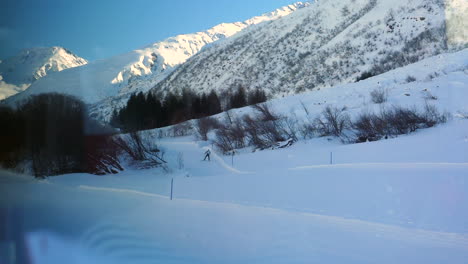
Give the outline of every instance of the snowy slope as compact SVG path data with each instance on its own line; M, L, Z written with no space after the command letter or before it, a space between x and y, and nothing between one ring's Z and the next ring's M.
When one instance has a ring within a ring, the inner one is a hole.
M209 143L196 141L193 136L174 138L158 138L159 132L170 128L152 130L142 133L161 147L170 166L166 171L161 169L137 170L129 168L117 175L97 176L85 174L70 174L39 181L7 174L0 177L0 207L16 205L28 208L22 215L30 257L35 263L178 263L465 263L468 256L468 190L467 185L468 161L468 49L437 55L362 81L276 99L268 103L275 112L307 119L301 103L307 107L312 116L319 114L326 105L345 107L352 117L359 113L393 105L422 107L426 102L452 114L453 118L446 124L385 140L356 144L345 144L329 138L318 138L300 141L288 148L253 152L249 149L240 150L234 157L220 155L213 151L211 163L201 161ZM370 92L379 87L388 91L388 102L377 105L370 100ZM253 113L251 106L230 111L233 117ZM174 200L169 200L172 177L174 181ZM223 121L224 113L216 117ZM409 75L415 81L407 82ZM429 92L435 99L428 99ZM333 164L329 163L333 152Z
M468 208L468 193L466 177L468 170L468 121L458 119L446 125L385 141L346 145L321 139L299 143L287 149L237 154L232 168L230 157L215 156L210 163L200 161L205 148L193 141L192 137L162 139L159 143L166 151L167 158L172 162L182 155L185 168L170 173L157 169L141 171L129 170L117 175L101 176L74 174L55 177L39 182L22 177L2 175L0 189L0 206L16 204L29 209L21 212L32 263L142 263L290 263L465 263L468 256L467 216ZM169 200L171 177L174 177L174 200ZM334 165L329 165L329 152L335 153Z
M22 91L28 88L31 84L40 79L53 72L59 72L66 69L84 65L88 63L86 60L77 56L66 49L59 47L41 47L22 50L18 55L6 59L0 62L0 99L3 99Z
M248 89L260 88L265 90L274 97L333 86L339 84L353 82L365 72L370 72L374 75L409 64L449 49L458 49L468 43L466 35L457 33L467 31L458 27L464 25L466 18L463 13L467 5L466 1L452 0L397 0L393 1L381 0L351 0L339 1L325 0L316 2L286 17L279 19L261 27L251 28L233 37L198 54L173 72L169 77L152 89L154 94L163 94L168 91L180 91L187 88L199 92L205 92L214 89L221 93L233 91L239 84ZM445 27L446 23L459 26ZM455 7L448 8L453 1ZM453 36L457 36L456 42Z
M97 178L84 175L71 175L61 178L52 178L46 183L9 183L0 193L24 204L34 204L36 210L24 211L24 224L29 230L26 237L33 264L76 263L210 263L464 263L468 255L468 238L466 234L466 217L468 198L466 184L467 164L432 164L402 167L389 163L376 166L357 164L352 168L343 168L338 165L304 170L280 170L273 174L263 172L264 167L257 167L255 172L248 175L233 175L219 170L217 176L205 177L176 177L175 182L175 200L169 201L170 177L158 175L158 171ZM290 165L283 157L291 154L283 152L273 156L256 153L244 158L240 157L236 166L241 166L252 161L268 159L274 164ZM376 154L383 154L394 141L381 148ZM438 140L437 133L430 133L428 140ZM206 162L199 167L208 169L215 164ZM36 217L38 212L44 216L60 215L62 217ZM145 187L148 191L133 191ZM396 220L403 223L384 223ZM408 151L418 149L407 146ZM303 154L296 149L294 155ZM366 145L371 150L374 143ZM86 186L78 184L88 182Z
M107 109L114 104L121 104L126 101L132 92L147 91L166 76L173 68L182 63L198 52L206 45L231 36L250 26L288 15L298 9L308 5L308 3L299 2L263 15L249 19L243 22L225 23L216 26L206 31L176 36L133 51L128 53L105 59L91 62L86 66L61 73L36 83L26 92L11 99L8 103L13 103L32 94L56 91L78 96L88 103L93 104L103 100L100 104L106 104ZM117 96L116 100L110 97Z

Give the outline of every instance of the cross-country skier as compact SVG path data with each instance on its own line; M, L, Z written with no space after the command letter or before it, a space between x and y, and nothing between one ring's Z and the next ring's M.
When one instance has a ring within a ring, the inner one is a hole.
M211 152L209 149L205 152L205 156L203 161L205 161L207 158L209 162L210 160L210 156Z

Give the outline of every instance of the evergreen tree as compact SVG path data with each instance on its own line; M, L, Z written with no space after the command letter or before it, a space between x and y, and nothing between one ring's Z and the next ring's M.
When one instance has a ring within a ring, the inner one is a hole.
M246 94L244 87L243 87L240 85L239 85L237 90L234 95L230 98L230 104L231 108L239 108L243 107L247 105Z
M110 124L111 126L116 128L120 128L122 127L122 123L120 121L120 112L115 109L114 109L110 120Z
M173 94L169 94L166 98L165 103L166 112L168 124L170 125L178 123L187 119L184 112L185 107L181 97L178 96Z
M212 90L208 96L207 98L208 104L208 115L214 115L219 113L222 112L221 104L219 99L218 96L214 90Z
M200 97L196 96L194 96L192 100L191 107L192 118L200 118L203 114L203 107L202 102Z
M264 91L257 88L258 89L253 90L249 93L248 100L248 104L251 105L262 103L267 101L267 97Z
M160 101L151 93L150 92L147 96L146 101L147 113L146 120L147 128L157 128L162 126L163 125L162 120L162 106Z

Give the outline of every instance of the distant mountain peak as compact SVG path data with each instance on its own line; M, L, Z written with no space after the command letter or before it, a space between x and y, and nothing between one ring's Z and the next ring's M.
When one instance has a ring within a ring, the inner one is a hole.
M463 25L461 16L455 16L452 24L446 14L445 3L455 0L438 0L434 1L418 0L409 1L403 0L346 0L340 1L324 0L314 2L311 6L261 26L251 27L195 55L160 82L151 91L155 94L162 97L169 93L179 94L185 89L199 93L208 93L214 89L220 94L231 94L237 87L242 86L247 90L262 89L271 97L279 97L312 90L317 90L362 79L369 75L377 75L388 71L448 50L447 43L447 36L461 36L459 25ZM455 34L449 34L451 28L457 29Z
M56 46L51 47L37 47L24 49L14 56L0 61L0 99L1 99L11 96L28 88L31 84L49 74L53 72L58 72L67 69L87 64L86 60L74 54L70 51L62 47Z
M102 103L113 104L113 99L118 104L125 102L133 92L145 92L167 76L170 72L209 45L220 40L226 39L253 25L274 20L290 14L300 8L308 6L308 2L298 2L268 13L248 19L242 22L222 23L204 31L174 36L133 51L106 59L91 62L86 66L66 71L41 79L24 92L7 100L11 104L29 95L47 92L60 92L78 96L86 102L92 104Z

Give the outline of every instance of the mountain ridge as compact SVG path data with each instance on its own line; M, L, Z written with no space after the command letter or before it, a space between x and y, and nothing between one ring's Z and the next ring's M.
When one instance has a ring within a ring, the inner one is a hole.
M9 98L6 102L12 105L29 95L47 92L61 92L79 97L89 104L106 104L112 107L112 96L123 97L122 102L127 100L131 93L142 91L145 92L151 88L158 82L165 78L168 73L199 51L205 46L214 42L231 36L248 27L256 25L288 15L298 9L308 6L309 2L298 2L263 15L254 17L243 22L223 23L215 26L205 31L171 37L136 50L106 59L91 62L79 69L72 69L51 77L42 79L33 85L27 90L17 96Z
M84 65L88 63L85 59L81 58L65 48L57 46L51 47L38 47L21 50L18 54L0 61L0 99L13 95L15 93L20 92L28 88L33 83L49 74L67 69Z
M232 93L238 86L242 86L248 90L260 88L266 90L273 98L309 90L320 89L358 80L367 75L376 75L408 64L450 49L449 29L444 25L449 22L446 8L458 0L434 0L428 1L416 0L408 1L398 0L390 2L379 0L350 0L337 2L324 0L315 2L309 6L281 19L276 20L261 28L250 28L192 57L151 90L156 95L163 96L169 92L179 94L185 89L207 94L213 89L222 94Z

